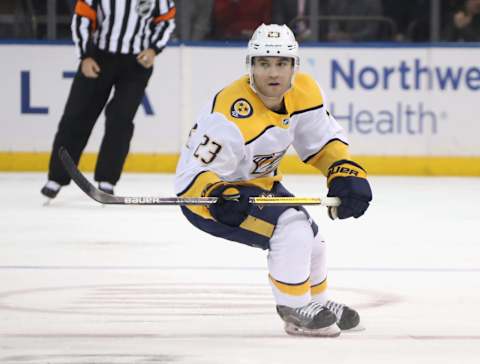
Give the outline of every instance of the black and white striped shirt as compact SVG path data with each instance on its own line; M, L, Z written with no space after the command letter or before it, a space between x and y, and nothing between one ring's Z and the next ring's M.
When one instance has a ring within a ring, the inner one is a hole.
M81 59L92 55L94 46L108 52L126 54L137 54L148 48L152 48L158 54L166 45L175 26L175 18L176 8L173 0L77 0L71 26L74 43Z

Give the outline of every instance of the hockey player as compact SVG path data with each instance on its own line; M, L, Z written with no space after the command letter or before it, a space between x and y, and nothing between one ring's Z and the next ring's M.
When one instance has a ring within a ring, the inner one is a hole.
M287 334L309 336L338 336L342 330L359 329L360 317L354 309L328 299L327 292L326 245L317 226L303 207L260 207L249 204L248 197L261 195L294 196L282 185L277 166L291 144L304 162L316 167L327 177L328 196L340 197L341 205L337 208L329 208L329 216L342 219L361 216L369 206L372 196L365 170L357 163L351 160L344 131L325 107L322 92L315 80L307 74L298 72L299 62L298 45L292 32L286 25L262 25L256 30L248 44L247 64L248 74L233 82L218 93L201 113L191 131L187 144L182 151L176 174L175 187L177 195L187 197L212 196L219 197L218 202L210 206L194 206L182 207L183 214L196 227L214 236L269 250L268 257L269 280L275 297L277 312L285 323Z

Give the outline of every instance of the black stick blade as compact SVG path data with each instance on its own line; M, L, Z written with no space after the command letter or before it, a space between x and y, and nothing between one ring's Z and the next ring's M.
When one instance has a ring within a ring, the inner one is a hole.
M105 193L99 190L91 183L88 180L79 170L71 157L66 149L63 146L59 148L59 156L62 163L65 169L68 174L72 179L76 185L90 197L100 203L105 204L122 204L121 198Z
M60 147L59 152L60 159L65 169L76 185L91 198L102 204L140 205L209 205L216 202L218 198L212 197L188 197L184 198L180 197L128 197L116 196L108 194L96 188L79 170L66 149L64 147Z

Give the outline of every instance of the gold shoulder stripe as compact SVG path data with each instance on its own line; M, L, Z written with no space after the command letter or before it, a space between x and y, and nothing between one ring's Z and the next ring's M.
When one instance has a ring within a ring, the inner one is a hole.
M266 127L266 128L253 138L247 141L245 141L245 145L247 145L251 143L257 139L261 136L269 129L275 127L274 125L270 125Z
M307 112L319 109L323 107L325 105L321 104L317 106L316 106L301 110L295 111L290 114L290 117Z
M309 74L298 72L295 76L293 87L285 94L285 102L288 110L291 114L308 110L314 108L319 107L319 105L323 105L323 99L321 91L316 81Z

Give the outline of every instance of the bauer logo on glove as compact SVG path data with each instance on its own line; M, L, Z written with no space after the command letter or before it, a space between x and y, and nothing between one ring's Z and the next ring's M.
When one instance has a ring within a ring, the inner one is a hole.
M338 207L330 207L328 211L330 218L335 219L335 218L344 219L351 217L357 218L363 215L367 209L372 198L372 192L367 177L366 171L358 164L349 160L341 160L332 164L328 170L327 183L329 188L328 197L339 197L341 200L341 205Z
M330 179L341 176L342 177L346 177L350 176L366 178L367 176L366 172L361 166L356 163L352 161L343 160L335 163L329 168L327 177L328 179L328 183L330 183Z

